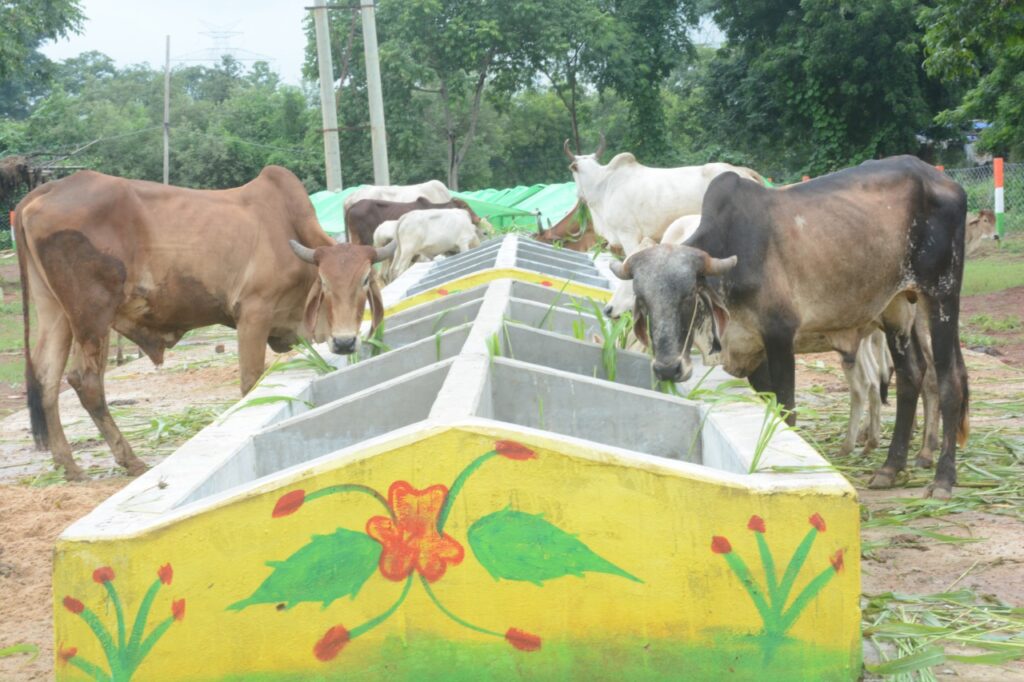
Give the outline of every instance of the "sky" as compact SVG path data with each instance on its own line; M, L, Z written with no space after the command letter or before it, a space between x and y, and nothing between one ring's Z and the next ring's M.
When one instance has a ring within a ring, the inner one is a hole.
M130 4L120 0L81 0L80 6L87 18L82 33L61 41L45 43L40 50L51 59L59 61L93 49L105 53L120 67L147 62L153 68L163 68L165 56L165 35L171 35L171 66L194 65L203 62L184 60L205 59L218 52L210 50L219 44L238 49L237 57L267 60L285 83L299 84L306 39L301 26L307 7L314 3L310 0L248 0L244 2L221 0L138 0ZM219 38L207 35L211 32L228 31L237 33Z

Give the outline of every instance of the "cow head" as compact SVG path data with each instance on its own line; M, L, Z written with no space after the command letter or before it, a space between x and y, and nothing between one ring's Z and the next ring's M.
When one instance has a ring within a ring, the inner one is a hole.
M641 342L654 351L653 369L658 379L678 382L688 380L692 373L690 351L699 327L700 306L712 312L710 328L712 349L718 346L729 316L720 297L707 279L723 275L736 265L737 258L717 259L698 249L684 246L658 245L635 253L623 263L611 263L612 272L622 280L632 280L635 298L634 309L634 333Z
M581 173L587 174L601 167L599 159L605 149L606 143L603 133L600 133L600 140L598 146L593 154L583 155L574 155L570 150L568 138L564 141L563 150L570 161L569 168L579 189L579 177ZM580 198L584 198L581 193Z
M351 354L358 349L359 332L368 299L372 313L371 334L375 331L383 318L384 309L376 274L371 266L375 263L392 257L397 246L397 240L383 248L349 244L337 244L310 249L290 239L290 246L298 258L317 267L318 275L307 297L304 315L304 324L309 334L317 341L329 340L329 349L339 355Z

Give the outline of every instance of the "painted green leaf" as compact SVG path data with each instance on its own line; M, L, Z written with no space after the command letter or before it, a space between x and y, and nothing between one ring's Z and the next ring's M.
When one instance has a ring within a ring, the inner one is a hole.
M477 559L495 579L526 581L540 585L545 581L569 575L580 577L586 572L600 572L619 576L638 582L642 581L596 554L575 536L560 529L537 515L506 509L491 514L476 521L468 531L469 543Z
M379 543L363 533L340 528L330 535L314 535L311 541L285 560L267 562L274 570L250 597L229 606L229 610L240 610L254 604L269 603L285 603L289 608L301 602L322 602L325 608L335 600L347 596L354 598L365 582L376 570L382 548Z

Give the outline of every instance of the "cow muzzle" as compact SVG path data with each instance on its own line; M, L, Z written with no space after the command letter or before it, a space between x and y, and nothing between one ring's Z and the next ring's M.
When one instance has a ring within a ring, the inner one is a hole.
M653 361L653 370L657 378L662 381L671 381L676 383L688 380L692 374L692 365L688 362L684 362L682 358L676 358L675 360L667 362L657 359Z
M332 353L339 355L346 355L351 354L356 351L358 344L358 336L345 336L347 337L332 336L330 340L330 348Z

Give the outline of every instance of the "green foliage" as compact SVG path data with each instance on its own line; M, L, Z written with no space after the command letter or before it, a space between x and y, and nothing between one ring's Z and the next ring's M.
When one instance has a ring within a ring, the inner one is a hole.
M643 582L599 556L573 535L562 530L543 519L541 515L534 515L510 509L505 509L480 518L468 530L468 540L477 559L495 579L525 581L540 585L545 581L569 575L580 577L586 572L608 573L639 582Z
M32 2L0 3L0 25L3 29L0 33L0 82L6 82L9 77L22 73L33 57L38 57L37 49L44 41L67 37L72 33L79 33L84 19L79 0L49 0L43 2L37 1Z
M964 123L973 118L985 119L993 125L982 132L979 147L1001 154L1024 154L1024 17L1019 2L1005 2L1001 0L938 0L922 7L919 14L920 23L925 29L926 58L923 65L930 75L956 81L970 88L958 106L951 106L939 115L939 120L948 123Z
M918 151L917 133L927 131L932 138L947 139L956 132L931 128L932 113L952 101L950 92L936 80L929 80L921 68L923 32L916 23L917 2L913 0L871 0L837 5L833 0L743 0L717 0L712 3L713 15L728 37L728 44L712 58L701 81L706 93L705 120L708 139L721 139L727 148L744 150L755 166L778 178L775 168L786 168L816 175L879 156Z
M336 600L346 596L354 598L366 581L376 571L382 548L379 543L364 533L338 528L332 535L314 535L311 541L282 562L266 562L274 570L250 597L228 606L230 610L240 610L255 604L284 602L288 608L302 602L321 602L325 608Z

